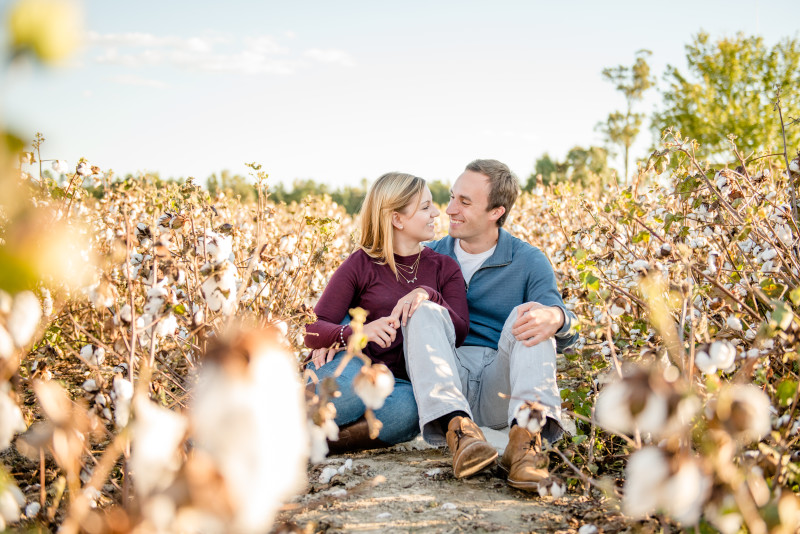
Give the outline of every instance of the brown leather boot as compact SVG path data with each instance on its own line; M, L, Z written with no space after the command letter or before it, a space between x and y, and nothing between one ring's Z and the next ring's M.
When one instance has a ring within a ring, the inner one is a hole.
M340 428L338 440L334 441L328 440L329 454L339 454L386 447L390 445L378 439L370 439L368 422L363 416L361 418L350 424Z
M453 455L453 471L455 478L462 478L470 476L493 464L498 455L494 447L488 443L479 427L469 417L456 417L450 421L446 435L446 441Z
M509 430L509 442L499 463L500 467L508 474L507 479L508 484L515 488L528 491L537 491L539 482L547 478L549 474L547 469L549 462L547 455L542 452L540 433L531 434L528 430L516 424Z

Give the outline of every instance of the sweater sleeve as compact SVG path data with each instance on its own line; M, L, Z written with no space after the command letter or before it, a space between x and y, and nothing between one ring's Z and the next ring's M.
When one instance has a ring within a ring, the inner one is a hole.
M357 260L355 252L335 271L314 309L317 319L314 323L306 325L305 331L304 342L307 347L313 349L330 347L347 339L352 333L352 328L341 324L347 315L349 310L359 291Z
M462 345L469 331L469 319L468 304L466 296L466 288L462 272L456 261L447 256L442 256L441 275L441 292L428 286L420 286L428 292L430 300L446 308L449 313L455 329L457 347Z
M557 307L562 310L564 317L564 324L555 335L558 352L562 352L577 341L578 333L573 328L577 323L577 317L564 304L557 286L555 275L548 259L541 251L535 248L528 275L528 281L526 291L526 302L537 302L544 305Z

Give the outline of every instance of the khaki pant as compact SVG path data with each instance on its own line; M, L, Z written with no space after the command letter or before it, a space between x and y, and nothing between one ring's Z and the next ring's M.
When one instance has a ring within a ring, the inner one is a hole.
M446 443L443 432L435 420L444 415L458 410L468 413L478 425L497 429L509 426L520 404L527 400L537 400L546 406L548 419L541 436L551 442L557 441L563 432L560 422L560 410L561 402L556 381L556 346L553 337L533 347L526 347L510 333L517 316L516 308L512 311L503 328L498 349L475 346L455 347L455 331L447 309L428 301L422 303L403 329L406 366L412 385L419 412L420 429L425 440L432 445L442 446ZM512 397L500 397L497 393L503 393Z

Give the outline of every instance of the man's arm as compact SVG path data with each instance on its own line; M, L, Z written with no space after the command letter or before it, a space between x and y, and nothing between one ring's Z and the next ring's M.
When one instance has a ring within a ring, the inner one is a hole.
M563 351L577 341L578 335L573 328L578 318L570 311L566 309L557 286L554 272L549 261L543 253L537 249L533 249L532 253L525 258L528 268L528 281L526 291L526 302L517 308L519 315L512 329L513 335L527 346L533 346L551 337L555 337L558 351Z

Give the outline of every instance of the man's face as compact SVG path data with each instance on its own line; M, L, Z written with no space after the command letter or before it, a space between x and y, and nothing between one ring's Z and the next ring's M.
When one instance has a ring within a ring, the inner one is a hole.
M453 237L468 242L472 240L484 238L497 231L496 221L502 213L502 208L497 208L487 212L490 188L488 177L483 174L474 171L466 170L455 182L451 190L450 200L446 212L450 219L449 234ZM500 210L500 214L495 213Z

